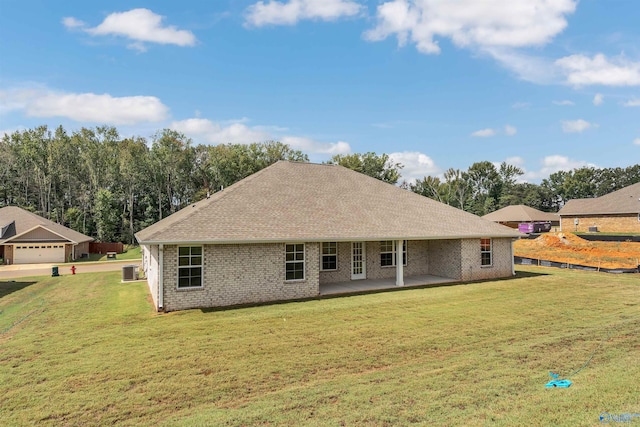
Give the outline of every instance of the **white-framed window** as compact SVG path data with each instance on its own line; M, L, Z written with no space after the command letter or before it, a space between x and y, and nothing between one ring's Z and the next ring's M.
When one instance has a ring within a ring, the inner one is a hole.
M203 268L203 250L202 246L180 246L178 249L178 281L177 285L178 289L203 287Z
M480 243L481 267L488 267L492 266L492 239L488 238L480 238Z
M301 243L297 244L285 244L285 281L304 280L305 276L305 245Z
M337 242L321 242L321 271L333 271L337 270Z
M389 267L396 266L396 242L392 240L390 241L380 241L380 253L381 267ZM405 239L402 246L403 264L405 267L407 264L407 242Z

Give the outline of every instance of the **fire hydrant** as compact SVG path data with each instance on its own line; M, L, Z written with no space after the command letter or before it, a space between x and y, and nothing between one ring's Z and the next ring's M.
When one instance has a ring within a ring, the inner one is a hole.
M71 271L72 275L75 275L76 273L76 269L75 265L72 265L71 267Z

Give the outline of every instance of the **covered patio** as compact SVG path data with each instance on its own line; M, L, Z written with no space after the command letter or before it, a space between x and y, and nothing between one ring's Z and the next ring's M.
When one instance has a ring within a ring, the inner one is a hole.
M340 294L356 293L390 289L397 289L429 285L433 285L458 282L458 280L451 278L432 275L415 275L417 276L404 277L404 285L399 287L396 283L396 278L353 280L348 281L324 284L320 284L320 296Z

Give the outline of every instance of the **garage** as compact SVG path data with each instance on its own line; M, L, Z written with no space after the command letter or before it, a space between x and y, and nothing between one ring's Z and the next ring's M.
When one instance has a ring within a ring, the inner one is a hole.
M14 264L45 263L62 263L65 259L65 244L17 244L13 246L14 252Z

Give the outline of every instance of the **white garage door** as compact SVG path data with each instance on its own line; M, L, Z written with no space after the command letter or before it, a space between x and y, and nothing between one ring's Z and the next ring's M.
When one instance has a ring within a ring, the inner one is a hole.
M14 264L39 263L60 263L64 262L65 250L63 244L19 244L14 246Z

